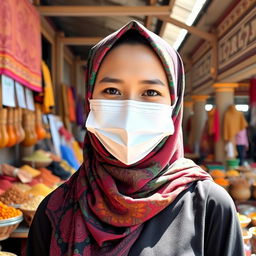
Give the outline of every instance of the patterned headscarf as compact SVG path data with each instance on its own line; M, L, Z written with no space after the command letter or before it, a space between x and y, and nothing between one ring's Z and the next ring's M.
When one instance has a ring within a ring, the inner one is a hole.
M97 73L104 57L116 42L120 38L129 30L135 30L150 43L149 44L159 57L168 76L172 104L174 108L172 117L175 129L175 133L165 139L149 154L137 163L128 167L110 155L96 137L89 133L85 136L84 151L84 162L80 168L66 183L61 186L51 195L46 211L53 228L50 250L50 256L63 255L128 255L130 249L142 231L144 223L155 216L173 202L177 195L189 187L196 180L210 179L209 175L191 161L183 158L183 150L181 126L184 85L184 72L182 62L177 52L159 37L135 21L132 21L100 42L91 50L88 63L86 83L87 89L87 100L91 98ZM90 108L87 104L87 114Z

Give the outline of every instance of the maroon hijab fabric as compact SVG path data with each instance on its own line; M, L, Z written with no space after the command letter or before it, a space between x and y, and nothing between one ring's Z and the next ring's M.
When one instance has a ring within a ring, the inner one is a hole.
M209 175L191 161L183 158L183 148L181 126L184 85L184 72L182 62L178 54L165 41L136 22L132 21L100 42L91 50L88 63L86 83L87 91L87 100L91 98L97 73L104 57L116 41L131 29L135 30L146 39L151 47L158 55L168 76L171 98L174 109L172 117L175 129L175 133L165 139L149 154L137 163L127 166L117 160L107 152L100 142L93 135L88 132L85 138L84 149L84 162L78 171L64 184L57 189L51 196L46 211L52 225L53 229L50 251L50 255L94 255L128 255L130 249L142 231L143 224L155 216L173 202L177 195L189 187L194 181L207 179L211 179ZM90 108L87 104L87 114Z

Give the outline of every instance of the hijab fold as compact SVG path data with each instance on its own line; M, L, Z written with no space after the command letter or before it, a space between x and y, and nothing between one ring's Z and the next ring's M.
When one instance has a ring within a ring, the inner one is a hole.
M183 95L184 89L184 71L180 56L165 41L135 21L132 21L119 30L104 39L92 48L89 57L86 77L87 95L87 113L90 111L88 101L92 96L93 89L97 73L104 57L118 39L131 29L135 30L148 41L151 47L158 55L162 63L168 78L172 104L174 108L172 117L175 129L175 133L165 139L150 153L146 157L135 164L128 166L120 162L108 153L94 135L87 133L84 144L84 161L80 168L70 179L51 194L46 211L53 228L50 251L50 255L94 255L128 255L130 249L141 233L145 222L151 219L172 203L179 194L186 189L195 181L199 180L210 179L210 176L190 160L183 158L183 147L181 127Z

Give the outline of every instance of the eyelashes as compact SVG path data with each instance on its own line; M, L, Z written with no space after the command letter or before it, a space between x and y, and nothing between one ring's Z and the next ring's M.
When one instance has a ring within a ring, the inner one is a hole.
M152 89L147 89L149 90L145 90L141 95L141 96L152 97L161 96L161 93L159 91ZM122 93L117 89L113 87L110 87L103 90L104 95L105 94L112 95L122 95Z

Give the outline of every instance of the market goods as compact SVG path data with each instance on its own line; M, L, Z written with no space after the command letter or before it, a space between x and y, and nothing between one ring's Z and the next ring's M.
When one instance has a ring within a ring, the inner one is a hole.
M251 196L251 192L249 183L245 180L247 179L238 179L236 180L231 182L231 184L229 190L230 194L234 200L243 201L244 201L248 200Z
M46 154L48 153L46 153L41 150L38 150L36 151L32 154L29 156L23 158L22 160L29 163L32 163L32 167L33 165L34 164L41 163L45 166L49 165L52 161L52 159Z
M0 201L8 205L15 204L20 204L26 201L30 198L29 195L28 195L17 188L18 187L12 186L11 188L6 191L1 195L0 196Z
M17 110L17 128L19 132L19 136L20 135L19 139L17 139L17 143L21 143L25 138L25 132L22 125L22 110L23 109L19 108Z
M7 141L6 147L10 147L16 144L17 140L14 128L14 113L12 108L8 108L7 117L7 127L8 139L8 143Z
M46 136L46 131L43 126L42 121L42 114L41 109L39 104L36 104L36 111L35 122L35 126L37 138L39 140L44 139Z
M29 111L26 111L23 115L23 125L25 133L25 137L23 141L22 140L22 145L25 146L30 146L34 145L37 141L37 138L35 130L35 118L33 112Z
M33 178L38 176L42 173L40 171L36 169L31 167L31 166L28 165L24 165L19 168L23 170L24 170L30 174Z
M36 195L38 196L35 196L26 202L20 205L20 209L23 210L29 210L31 211L36 210L41 202L45 197L41 195Z
M218 185L222 186L226 187L224 186L229 186L230 184L228 180L224 178L216 178L218 179L214 179L214 180Z
M53 175L51 171L45 168L40 168L41 173L42 174L38 177L42 179L44 184L49 187L53 187L55 185L60 183L61 181L62 180L58 177L54 175Z
M227 177L236 177L240 176L240 173L236 170L228 170L226 173Z
M2 148L6 146L8 142L9 139L7 131L7 110L6 108L2 108L1 110L0 108L0 148Z
M17 182L13 183L13 186L19 189L20 191L25 192L26 192L31 189L31 186L27 184L24 184L20 182Z
M5 191L12 187L13 184L9 181L4 179L0 179L0 190L1 188L4 192Z
M34 185L27 193L31 194L35 196L39 195L46 196L53 191L48 187L45 185L41 183L38 184Z
M251 218L250 218L245 215L238 213L237 213L240 224L242 228L244 228L248 226L251 221Z
M13 207L8 206L5 204L1 202L0 203L0 220L2 220L11 218L22 215L22 212L20 210Z
M215 169L216 170L212 170L210 173L210 174L214 179L219 178L224 178L226 176L225 172L221 170Z

